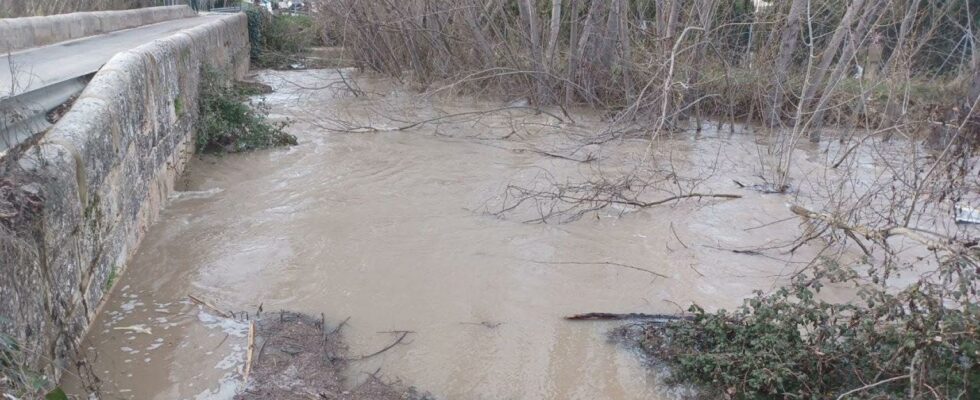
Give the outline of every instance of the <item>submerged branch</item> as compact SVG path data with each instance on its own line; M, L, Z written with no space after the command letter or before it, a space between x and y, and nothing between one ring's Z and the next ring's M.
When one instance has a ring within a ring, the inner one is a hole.
M456 113L432 118L396 127L388 128L383 128L368 126L361 126L344 129L339 129L322 126L319 127L335 132L348 133L369 133L405 131L432 123L454 118L476 115L483 115L512 110L531 110L552 117L560 123L565 121L558 116L538 108L525 106L509 106L489 110L485 110Z
M564 317L565 320L580 321L603 321L642 320L651 320L654 322L665 322L679 320L687 320L691 317L682 315L658 314L630 313L623 314L595 312L593 313L576 314Z
M658 277L669 278L668 276L660 273L643 268L625 264L605 261L593 262L555 262L532 260L527 260L531 262L540 264L557 265L602 265L615 266L630 269L647 273Z
M350 361L359 361L374 357L381 354L402 343L405 338L412 332L410 331L400 331L391 333L400 333L400 336L393 342L389 345L373 353L348 359Z

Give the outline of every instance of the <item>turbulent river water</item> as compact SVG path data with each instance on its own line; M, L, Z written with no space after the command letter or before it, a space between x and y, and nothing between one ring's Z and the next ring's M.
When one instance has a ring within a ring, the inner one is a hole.
M267 313L285 309L320 315L335 324L350 317L344 330L353 354L370 354L392 342L390 331L414 331L402 345L354 365L352 384L372 371L447 399L665 399L673 396L637 355L607 339L611 323L565 321L562 316L586 312L675 313L695 302L710 309L737 305L755 289L771 290L813 256L807 249L765 257L730 250L784 245L800 231L785 205L788 197L740 188L731 182L758 183L760 146L750 135L706 132L659 139L619 139L599 144L582 139L604 128L600 118L581 111L573 123L564 115L537 114L522 107L439 119L401 131L394 128L447 115L505 108L504 104L464 97L425 96L386 81L334 70L260 72L256 78L276 89L264 97L274 116L294 120L288 130L298 136L298 146L234 155L194 158L180 187L120 278L82 345L105 398L162 399L219 399L234 396L245 358L246 324L221 318L187 299L190 294L224 310L255 312L260 305ZM569 183L622 172L651 159L670 166L663 181L643 194L651 201L691 192L740 194L740 199L686 199L639 210L624 204L581 212L575 220L526 223L547 212L552 203L529 201L503 214L516 200L510 186L545 188L546 182ZM795 169L804 177L817 165L803 149ZM361 97L349 92L356 81Z

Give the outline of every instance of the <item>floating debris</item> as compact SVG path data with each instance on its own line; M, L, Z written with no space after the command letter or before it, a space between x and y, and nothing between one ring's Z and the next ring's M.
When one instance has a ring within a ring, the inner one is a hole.
M243 378L243 387L234 399L239 400L257 400L295 398L305 398L301 394L317 399L370 400L429 400L432 396L412 388L407 388L397 383L385 382L377 371L359 382L349 382L348 364L373 356L401 343L400 339L382 350L368 356L352 357L348 354L348 348L341 334L342 324L327 329L324 319L291 312L283 312L277 315L271 314L253 323L251 330L250 348L255 348ZM401 331L401 338L407 335L408 331Z
M956 216L955 221L959 223L980 224L980 209L972 207L960 205L955 206Z
M732 181L740 188L742 188L754 190L764 194L784 194L791 191L791 186L787 184L778 185L773 183L765 182L761 184L745 184L737 180Z
M114 327L113 330L119 330L133 332L135 333L152 334L151 329L142 324L138 324L140 325L136 325L121 327Z

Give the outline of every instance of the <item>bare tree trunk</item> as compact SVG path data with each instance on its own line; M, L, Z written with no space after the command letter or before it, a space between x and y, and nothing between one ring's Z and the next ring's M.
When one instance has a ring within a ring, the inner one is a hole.
M669 5L665 1L669 0L656 0L655 15L655 29L659 37L663 37L665 35L665 31L667 16L669 13L668 9Z
M470 4L465 9L464 13L473 36L477 44L479 54L485 68L490 68L493 64L493 51L481 25L475 9L478 5L474 4Z
M580 70L584 61L585 53L590 43L591 37L596 30L596 26L600 17L599 15L602 11L605 1L598 0L594 0L591 4L584 23L581 37L579 40L578 47L575 51L575 64L576 80L587 92L582 94L591 102L594 97L588 78L580 76Z
M573 102L574 92L573 84L574 84L578 64L577 57L577 51L579 40L579 28L578 17L582 0L571 0L570 11L570 38L568 54L568 70L566 71L565 94L565 104L569 105Z
M700 0L698 4L697 13L699 26L703 29L700 35L700 39L697 43L695 49L692 53L691 62L692 65L697 65L698 60L703 60L705 56L705 52L708 46L708 32L711 32L713 25L717 0ZM700 81L702 72L698 69L693 69L690 74L691 87L696 87ZM699 104L695 106L695 113L697 120L697 128L699 132L701 128L701 108ZM685 101L690 102L690 97L701 95L696 91L690 90L685 95L689 98Z
M854 20L859 14L865 3L865 0L854 0L849 5L841 21L823 52L820 63L812 77L812 81L804 88L804 94L800 101L802 107L808 107L819 90L823 89L823 84L827 74L831 72L830 69L834 59L840 51L842 43L846 35L854 24ZM812 130L810 136L810 141L815 142L820 141L820 135L819 130Z
M561 26L561 15L563 0L552 0L552 5L550 25L550 33L545 55L548 65L555 65L555 54Z
M900 25L899 33L892 52L880 67L880 73L887 81L890 89L879 128L898 125L903 114L904 95L905 91L900 89L905 85L897 82L898 64L909 66L908 61L911 57L911 46L908 42L909 35L918 17L918 12L922 0L912 0L908 7ZM884 140L890 140L892 133L884 134ZM907 70L902 74L908 76Z
M534 66L535 73L532 79L535 89L535 101L539 104L544 101L545 94L543 81L546 76L542 75L546 72L544 66L540 32L538 26L538 17L536 8L531 0L519 0L519 10L527 30L526 33L529 38L531 46L531 55Z
M913 0L907 11L902 21L899 32L893 52L889 57L882 65L881 69L883 74L886 74L893 63L902 57L905 52L906 54L905 45L906 39L914 21L915 21L917 15L921 0Z
M627 0L618 0L617 13L619 17L619 44L622 50L622 56L620 60L624 86L626 95L626 104L634 102L634 84L632 74L632 45L629 26L629 5Z
M883 4L884 0L877 0L869 4L855 28L848 33L849 38L844 45L840 58L835 68L831 73L827 86L813 110L812 125L810 131L810 142L819 142L824 113L824 107L831 96L833 89L842 79L854 60L859 44L867 40L868 31L884 10Z
M973 72L973 76L969 86L968 96L960 107L962 111L961 123L966 133L965 139L975 145L980 144L980 116L978 116L978 107L980 107L980 65L974 62Z
M799 37L801 16L806 2L805 0L793 0L781 31L779 49L773 72L773 81L774 85L770 97L770 103L767 112L766 124L770 127L775 127L782 119L782 108L784 88L789 72L792 57L796 50Z
M658 5L657 10L658 32L663 40L665 51L669 52L674 44L673 39L676 32L676 26L679 15L680 7L677 0L657 0Z
M601 53L599 58L604 70L610 71L612 66L618 62L617 59L620 53L617 48L620 42L619 37L620 30L619 27L620 20L619 16L620 4L620 0L608 0L611 4L610 11L607 16L606 23L605 33L602 38L600 49Z
M974 26L972 21L968 21L966 26L967 32L972 38L971 43L971 56L969 72L972 73L972 79L968 80L967 100L959 107L963 108L964 118L972 119L975 124L971 127L974 131L974 135L980 134L980 126L977 127L978 119L975 115L978 110L974 109L980 99L980 46L977 45L980 40L980 31ZM975 137L971 140L980 141L980 137ZM975 13L980 10L971 10ZM969 11L969 3L967 5Z
M753 7L749 24L749 29L746 47L743 57L740 61L740 64L751 68L754 50L755 31L755 27L758 16L758 12ZM744 5L747 9L750 3L750 0L744 0ZM733 2L733 8L735 5Z

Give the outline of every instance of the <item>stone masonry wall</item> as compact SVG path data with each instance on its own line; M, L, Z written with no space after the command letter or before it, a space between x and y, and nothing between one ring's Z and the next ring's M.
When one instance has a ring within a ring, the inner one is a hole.
M57 43L170 20L190 17L197 14L188 6L169 6L167 7L155 7L132 10L95 12L82 12L49 16L0 19L0 51L10 52Z
M17 338L33 356L30 364L57 379L60 367L66 367L110 286L110 276L122 273L148 227L153 223L194 149L194 127L198 119L198 87L202 65L225 71L239 79L248 71L249 53L246 15L233 14L116 55L98 72L67 114L20 160L22 175L30 177L16 182L23 199L37 199L29 217L11 226L15 232L0 232L0 330Z

